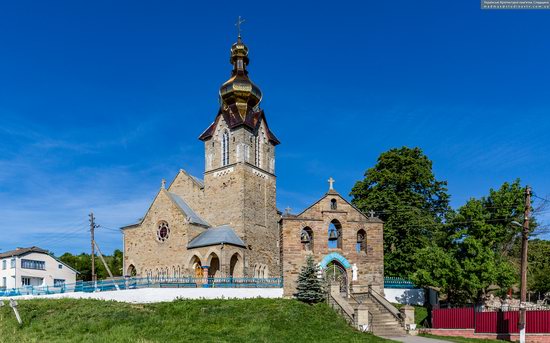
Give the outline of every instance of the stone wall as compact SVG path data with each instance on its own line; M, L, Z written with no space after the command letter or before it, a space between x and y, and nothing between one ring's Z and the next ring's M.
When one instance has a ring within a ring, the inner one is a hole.
M192 239L188 232L200 233L206 229L187 223L186 218L170 198L166 190L161 189L150 208L141 224L124 230L124 264L127 272L130 265L135 266L138 276L146 276L149 271L154 275L167 270L172 273L173 268L179 268L180 273L191 273L188 263L189 255L187 248L188 241ZM157 237L158 226L160 221L166 221L170 229L170 234L167 240L162 243Z
M358 280L353 283L351 267L346 270L348 278L354 291L360 291L370 284L377 291L383 294L383 224L378 218L368 218L352 206L336 192L329 192L320 200L301 214L297 216L285 216L281 219L282 233L281 251L285 293L288 297L295 292L297 277L309 254L313 255L315 262L319 263L328 254L335 252L347 259L351 265L356 264L358 269ZM333 220L337 220L341 224L342 236L342 247L333 249L328 247L328 227ZM306 251L301 241L301 231L307 226L313 231L313 251ZM356 251L357 233L361 229L365 231L367 239L366 246L366 251ZM331 209L331 199L336 199L337 209Z
M183 198L185 201L199 216L204 217L204 191L203 186L196 180L192 176L182 169L181 168L173 181L170 185L168 189L169 191L174 193Z
M267 139L265 123L261 122L256 133L248 128L243 126L230 130L222 117L219 117L217 126L211 138L204 142L205 152L205 172L224 167L222 164L222 146L223 134L227 131L229 134L229 164L233 164L237 162L246 162L256 166L272 174L275 172L275 146ZM255 140L258 136L258 141ZM259 160L257 164L257 157Z
M246 276L280 277L280 267L278 215L276 205L276 178L274 172L275 147L266 137L265 123L261 122L257 133L243 126L230 130L221 116L211 139L204 142L206 166L203 185L181 169L167 190L182 197L191 208L212 226L230 225L247 245L247 249L239 249L239 274ZM167 268L171 269L175 265L183 273L194 274L191 261L195 253L203 265L207 265L210 254L209 250L214 249L222 262L222 273L228 274L230 256L225 256L220 247L203 248L187 251L188 242L202 232L203 228L186 223L186 219L168 197L165 190L161 190L141 225L124 229L125 253L125 270L131 265L135 266L139 275L146 275L146 272L161 273ZM165 242L160 242L155 238L159 220L169 222L172 236ZM222 166L222 137L225 131L229 132L229 165ZM261 149L257 156L261 159L256 167L256 148ZM256 141L256 134L259 138L259 145Z

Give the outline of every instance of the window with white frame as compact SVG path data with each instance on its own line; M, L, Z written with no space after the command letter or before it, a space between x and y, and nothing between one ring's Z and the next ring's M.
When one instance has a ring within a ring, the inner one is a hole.
M2 282L2 288L6 288L7 286L7 278L5 277L3 277Z
M21 268L28 269L45 270L45 261L41 261L33 260L22 259L21 262Z
M2 260L2 270L6 270L7 268L7 262L6 260Z
M11 267L12 269L16 267L16 260L17 259L13 258L11 260Z
M65 285L65 280L63 279L54 279L54 287L61 287Z

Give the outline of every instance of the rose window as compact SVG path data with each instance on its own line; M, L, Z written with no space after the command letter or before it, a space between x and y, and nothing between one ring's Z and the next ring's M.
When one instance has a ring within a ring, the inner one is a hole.
M170 229L167 222L162 221L159 224L157 232L157 239L162 242L166 241L169 237L170 233Z

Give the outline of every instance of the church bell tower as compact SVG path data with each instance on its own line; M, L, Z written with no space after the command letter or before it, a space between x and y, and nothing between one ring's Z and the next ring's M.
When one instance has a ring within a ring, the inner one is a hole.
M278 217L276 203L275 147L280 143L269 127L264 112L260 107L262 96L261 89L250 80L247 68L249 63L248 48L243 42L239 32L237 40L232 46L230 52L230 62L232 66L231 76L219 89L220 107L214 121L199 137L205 144L205 171L204 176L207 220L213 225L230 225L243 240L247 246L245 257L245 276L255 276L254 270L259 266L266 270L272 271L272 275L278 275L279 266L278 233Z

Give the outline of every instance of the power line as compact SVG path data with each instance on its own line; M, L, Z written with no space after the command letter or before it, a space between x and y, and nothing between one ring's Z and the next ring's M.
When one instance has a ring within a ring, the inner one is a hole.
M119 229L115 229L111 228L101 225L99 225L100 228L116 232L120 233L122 231Z
M35 245L40 245L48 243L49 244L58 241L64 241L66 240L68 235L73 235L81 232L82 231L86 232L86 228L81 227L79 228L73 229L65 231L48 234L51 236L45 238L33 241L34 246ZM57 237L61 235L64 237Z
M545 202L546 203L550 203L550 200L546 199L547 198L540 197L535 194L532 194L532 196L536 198Z

